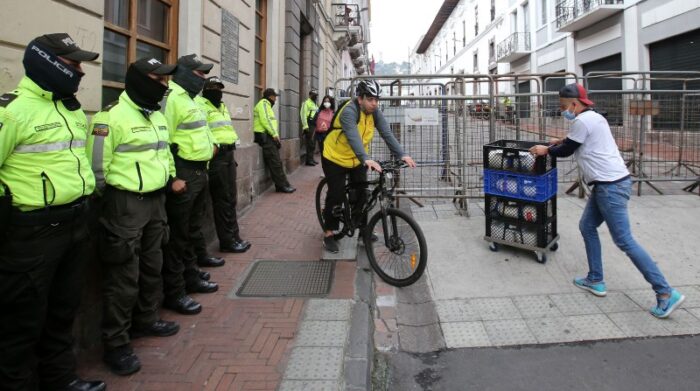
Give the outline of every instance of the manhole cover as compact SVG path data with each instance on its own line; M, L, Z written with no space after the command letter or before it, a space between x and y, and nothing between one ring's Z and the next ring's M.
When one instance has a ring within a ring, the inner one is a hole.
M334 263L326 261L257 261L236 294L242 297L274 297L297 296L326 296L330 290L334 269Z

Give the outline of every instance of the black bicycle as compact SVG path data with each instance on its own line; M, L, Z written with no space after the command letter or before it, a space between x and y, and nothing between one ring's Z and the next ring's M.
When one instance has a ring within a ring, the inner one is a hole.
M365 182L346 184L344 201L333 209L333 213L340 221L339 231L335 235L336 240L354 235L359 228L370 264L381 279L391 285L399 287L410 285L421 277L427 264L427 244L421 228L412 217L394 206L394 191L399 170L407 166L402 160L378 162L382 168L377 179ZM324 225L323 213L327 190L327 179L323 178L318 186L316 193L316 210L322 229ZM368 219L369 215L374 209L378 205L378 210ZM365 197L360 197L359 192L366 192ZM361 201L366 197L366 202Z

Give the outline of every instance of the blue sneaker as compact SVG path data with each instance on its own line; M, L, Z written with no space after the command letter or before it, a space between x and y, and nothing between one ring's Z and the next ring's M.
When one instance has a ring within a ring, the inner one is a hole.
M584 290L588 291L594 295L599 297L603 297L607 294L606 290L606 286L603 281L597 282L592 282L585 278L575 278L573 281L574 285Z
M673 289L669 297L664 299L657 297L657 305L650 309L650 313L654 316L658 318L668 318L673 311L680 306L685 299L685 296L683 295L675 289Z

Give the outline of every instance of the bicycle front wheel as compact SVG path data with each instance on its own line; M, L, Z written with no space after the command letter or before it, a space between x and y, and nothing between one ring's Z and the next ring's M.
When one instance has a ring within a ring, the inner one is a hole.
M427 264L427 244L423 233L420 227L411 216L402 211L392 208L388 208L384 220L381 211L373 215L365 229L363 239L370 264L381 279L391 285L399 287L411 285L421 277ZM378 239L375 243L372 239L373 232L377 235Z

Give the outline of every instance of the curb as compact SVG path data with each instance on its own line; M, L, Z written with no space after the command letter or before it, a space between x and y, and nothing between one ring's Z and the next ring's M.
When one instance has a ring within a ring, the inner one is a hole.
M358 250L356 275L355 280L355 303L353 308L349 336L349 342L345 352L344 367L345 390L359 391L364 390L371 391L372 366L374 355L373 338L373 319L371 315L371 308L373 300L373 286L372 274L366 256L358 256L365 253Z

